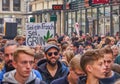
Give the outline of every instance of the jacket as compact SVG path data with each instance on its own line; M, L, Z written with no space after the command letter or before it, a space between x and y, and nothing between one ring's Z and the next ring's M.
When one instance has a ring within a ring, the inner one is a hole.
M58 61L57 65L58 63L58 69L54 77L52 77L46 67L47 63L46 60L44 63L43 61L41 65L39 61L39 63L38 70L42 76L43 81L44 81L48 84L49 84L54 80L63 76L67 75L69 71L68 67L63 63L59 61Z
M120 74L116 72L113 72L113 75L111 77L102 79L101 80L103 84L114 84L115 81L119 79L120 79Z
M67 76L68 78L68 75L67 75L65 76L64 76L55 80L54 80L49 84L69 84Z
M80 78L79 76L78 83L79 84L86 84L87 76L81 76ZM99 84L103 84L100 80L99 83ZM94 80L93 79L93 81L94 81Z
M13 71L10 71L4 74L4 75L3 79L2 84L19 84L19 83L14 77L14 76L16 72L16 70L11 70ZM30 74L30 75L25 83L26 84L46 84L46 83L42 81L38 78L36 76L32 70Z

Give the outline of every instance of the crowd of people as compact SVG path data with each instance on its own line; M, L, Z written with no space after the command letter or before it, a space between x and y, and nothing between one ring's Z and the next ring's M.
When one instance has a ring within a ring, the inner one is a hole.
M3 39L1 35L0 38L0 84L120 84L120 36L118 35L114 36L96 35L92 36L88 33L78 36L74 31L71 37L70 37L66 35L62 34L64 35L58 36L56 33L54 37L48 39L45 45L42 45L38 44L34 47L30 46L26 46L25 40L25 36L20 35L16 36L13 40Z

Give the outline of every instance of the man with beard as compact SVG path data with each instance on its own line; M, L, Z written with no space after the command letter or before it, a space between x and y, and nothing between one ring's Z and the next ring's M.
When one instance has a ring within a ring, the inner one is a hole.
M54 80L68 74L68 67L67 67L62 63L59 61L60 56L59 53L60 49L55 45L49 44L46 46L45 46L44 50L46 58L46 61L39 65L38 69L42 76L42 79L48 84L49 84Z
M4 58L5 64L4 68L0 71L0 81L2 81L4 73L5 73L14 69L13 64L12 66L13 54L14 52L17 47L19 46L18 43L12 40L10 41L9 42L5 44L4 49Z
M70 60L69 65L69 74L60 78L57 79L51 82L51 84L77 84L79 77L86 75L85 74L82 69L80 65L80 60L82 56L79 54L77 55L76 55Z

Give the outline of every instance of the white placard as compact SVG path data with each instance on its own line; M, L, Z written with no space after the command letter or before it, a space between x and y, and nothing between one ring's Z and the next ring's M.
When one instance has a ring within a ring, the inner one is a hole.
M75 29L77 33L78 36L79 34L79 23L75 23Z
M54 36L54 22L50 22L48 23L27 23L26 26L26 45L29 46L34 47L38 44L45 45L45 41L44 36L46 37L49 30L50 35Z

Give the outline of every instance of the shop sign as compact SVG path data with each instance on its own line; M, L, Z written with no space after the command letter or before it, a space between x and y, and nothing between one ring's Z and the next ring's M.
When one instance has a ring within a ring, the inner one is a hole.
M52 10L63 10L63 5L57 5L59 4L56 5L52 5Z
M93 4L108 4L109 2L109 0L93 0Z

